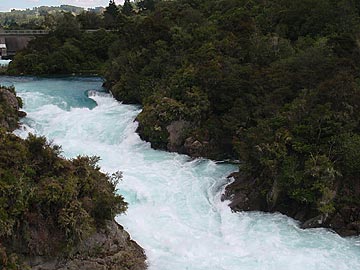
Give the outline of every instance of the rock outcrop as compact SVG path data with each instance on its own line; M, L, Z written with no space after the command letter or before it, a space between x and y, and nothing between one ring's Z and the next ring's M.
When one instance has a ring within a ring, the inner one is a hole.
M21 102L16 96L14 89L10 87L8 88L4 87L0 87L0 128L4 128L6 130L12 131L16 129L18 126L19 117L23 117L27 114L19 110L21 107Z
M174 121L169 125L166 128L169 134L168 140L167 149L168 150L172 152L184 152L184 142L186 138L187 132L187 130L191 127L191 123L187 121L181 120L177 121Z
M212 140L211 140L206 136L200 136L195 134L195 124L188 121L181 120L173 121L168 125L160 122L155 123L155 124L149 121L145 121L140 117L138 117L139 124L137 132L142 139L150 142L152 147L155 149L170 151L188 155L195 158L201 157L220 160L229 158L229 151L225 151L223 145Z
M137 243L130 239L129 234L119 225L114 221L108 221L105 228L95 233L78 245L70 256L66 258L52 258L39 256L26 258L26 262L30 267L31 270L109 270L122 270L126 269L131 270L141 270L146 269L146 257L142 248Z
M328 213L322 213L310 205L297 203L293 200L283 195L276 180L270 188L267 184L261 183L256 179L249 178L238 172L230 175L235 180L225 188L225 192L221 199L231 201L229 205L233 211L252 211L279 212L300 221L300 227L305 229L310 228L325 227L333 230L342 236L352 236L360 234L360 210L357 204L349 201L342 201L344 197L350 199L350 196L360 197L360 185L354 180L349 187L343 187L336 192L334 190L334 196L333 200L337 203L334 210Z

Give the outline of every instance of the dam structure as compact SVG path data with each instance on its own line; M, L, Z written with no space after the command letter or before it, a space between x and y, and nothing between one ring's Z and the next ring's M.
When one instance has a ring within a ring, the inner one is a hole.
M21 50L27 47L28 43L37 36L47 35L50 32L46 30L6 30L0 28L0 59L9 59L13 58L17 51Z

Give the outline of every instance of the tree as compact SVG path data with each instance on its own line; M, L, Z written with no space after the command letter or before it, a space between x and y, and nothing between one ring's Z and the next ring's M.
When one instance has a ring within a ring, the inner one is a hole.
M122 14L127 15L125 16L129 16L133 14L133 8L130 2L130 0L125 0L125 1L122 8Z
M104 12L104 20L105 28L109 29L113 29L116 28L116 24L117 18L119 14L119 10L114 0L110 0L109 5Z
M153 11L155 8L155 0L142 0L138 2L137 5L140 11L144 11L148 10Z
M83 29L96 29L101 28L102 24L101 17L97 14L96 13L87 11L88 12L83 12L77 16L77 19L80 23Z
M56 27L55 34L59 39L64 40L67 38L75 37L79 37L80 35L80 26L74 15L70 14L72 13L66 12L68 13L63 13L56 21Z

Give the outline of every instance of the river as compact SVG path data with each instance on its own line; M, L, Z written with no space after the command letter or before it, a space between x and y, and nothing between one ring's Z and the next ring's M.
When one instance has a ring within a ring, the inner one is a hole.
M96 155L101 157L100 164L104 172L113 172L119 170L123 171L123 180L118 187L120 192L130 204L126 215L117 216L117 220L146 251L150 270L319 270L353 270L360 269L360 238L343 238L325 229L302 230L298 226L297 222L280 214L248 213L232 213L225 202L221 202L220 197L224 186L229 180L225 177L237 168L233 165L219 164L209 160L201 159L193 160L186 156L151 149L149 143L143 142L135 132L137 124L133 121L142 108L137 106L121 104L103 91L101 78L57 78L11 77L0 76L0 85L15 85L19 96L23 99L27 117L22 120L22 127L15 133L24 138L30 132L45 136L62 146L64 156L70 158L80 155Z

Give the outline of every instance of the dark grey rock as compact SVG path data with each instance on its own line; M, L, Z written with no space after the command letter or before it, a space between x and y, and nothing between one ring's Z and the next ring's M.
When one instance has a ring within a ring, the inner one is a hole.
M107 222L105 228L95 233L77 245L72 256L65 258L51 258L38 256L27 258L25 262L29 265L31 270L115 270L120 270L124 269L133 270L143 270L147 268L145 261L146 257L143 250L135 241L131 240L129 234L119 225L115 221L111 222Z
M174 121L169 125L166 127L169 134L168 141L167 149L170 151L175 152L182 152L182 150L185 138L186 138L187 132L191 125L191 123L187 121L181 120L177 121Z

